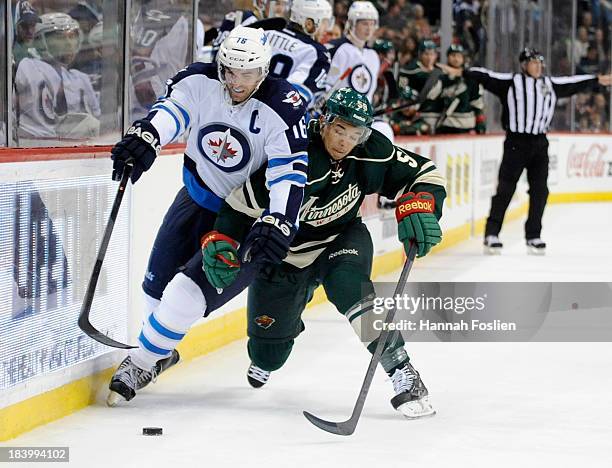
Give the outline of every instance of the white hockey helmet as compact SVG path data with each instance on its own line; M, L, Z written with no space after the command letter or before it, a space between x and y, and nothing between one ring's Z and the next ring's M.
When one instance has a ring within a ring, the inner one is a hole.
M271 47L264 30L261 28L256 29L242 26L236 26L229 34L221 44L216 58L217 60L219 79L225 86L225 68L239 69L244 70L260 69L260 78L255 90L259 87L268 74L271 57Z
M264 74L267 75L268 70L271 58L271 47L264 30L260 28L256 29L242 26L235 27L221 44L217 56L218 65L238 69L254 69L261 68Z
M346 26L349 31L353 30L354 27L357 21L362 20L376 20L376 27L378 27L379 17L378 11L373 4L369 1L355 1L350 7L347 14L347 22Z
M77 54L82 44L82 32L78 22L66 13L48 13L40 16L41 22L36 25L35 39L39 41L38 45L41 54L44 58L58 61L68 66ZM66 37L62 41L54 41L50 46L49 35L60 33Z
M88 41L91 47L97 48L103 46L103 22L98 22L90 31L88 35Z
M316 32L324 19L331 20L332 14L332 8L328 0L294 0L291 9L291 13L290 20L300 25L305 31L305 24L308 19L311 19L314 23Z

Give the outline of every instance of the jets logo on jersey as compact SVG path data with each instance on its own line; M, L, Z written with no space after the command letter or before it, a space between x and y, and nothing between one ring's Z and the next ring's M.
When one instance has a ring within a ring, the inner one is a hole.
M353 68L349 78L349 82L352 88L362 94L367 94L370 90L373 80L372 75L369 69L365 65L361 64Z
M294 107L296 108L302 105L302 100L300 95L299 92L295 91L291 91L286 94L286 98L282 100L284 101L283 102L290 104Z
M215 166L225 172L233 172L238 171L244 167L250 160L252 151L248 140L244 134L238 129L222 123L214 123L201 128L198 135L198 148L201 154L210 162Z
M40 99L39 108L41 111L43 119L48 123L51 124L55 123L56 117L56 113L54 101L52 92L49 88L48 84L44 82L41 82L40 87L40 94L39 92Z

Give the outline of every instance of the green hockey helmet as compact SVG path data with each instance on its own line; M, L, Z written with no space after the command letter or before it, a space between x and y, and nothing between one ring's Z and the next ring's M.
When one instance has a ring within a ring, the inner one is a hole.
M353 126L363 128L363 132L357 144L363 143L371 135L371 125L373 121L373 108L366 96L349 87L345 87L339 89L332 93L326 103L325 120L326 123L331 123L337 118Z
M447 56L453 53L460 53L464 55L465 55L465 50L461 44L451 44L447 50Z
M332 93L326 104L326 115L333 117L338 117L353 125L361 127L369 127L373 121L373 109L369 101L366 96L349 87L345 87L339 89Z
M373 45L373 48L376 52L385 54L394 48L392 41L385 39L380 38L376 40Z
M426 39L424 39L419 42L418 47L418 53L420 54L428 50L432 50L437 51L437 47L436 43L432 40Z

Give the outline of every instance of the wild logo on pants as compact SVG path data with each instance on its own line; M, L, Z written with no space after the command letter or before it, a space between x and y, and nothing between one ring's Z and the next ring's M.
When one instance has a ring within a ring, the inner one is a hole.
M275 321L275 319L270 317L266 315L257 316L254 320L257 325L265 329L268 329Z

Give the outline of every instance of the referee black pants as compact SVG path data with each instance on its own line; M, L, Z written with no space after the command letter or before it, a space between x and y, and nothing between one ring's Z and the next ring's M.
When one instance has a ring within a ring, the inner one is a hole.
M529 207L528 216L525 226L525 235L526 239L540 238L542 217L545 208L549 191L547 185L549 159L548 154L548 141L545 135L508 134L504 143L504 154L499 170L497 193L492 197L491 210L485 227L485 235L498 235L502 227L505 214L516 188L517 183L524 169L526 169L529 188Z

